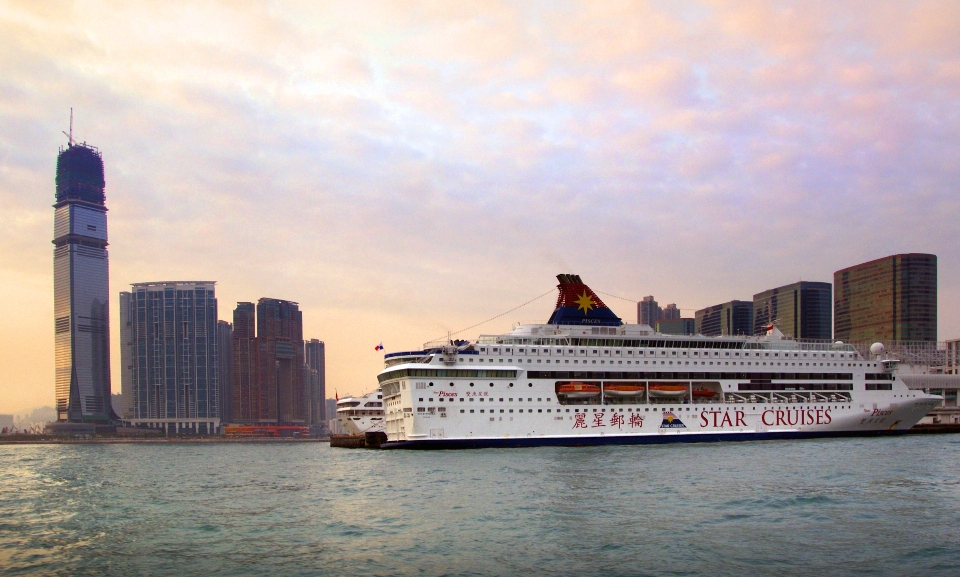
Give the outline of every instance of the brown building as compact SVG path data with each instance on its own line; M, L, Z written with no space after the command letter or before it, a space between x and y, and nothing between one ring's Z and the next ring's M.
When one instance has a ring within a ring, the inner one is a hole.
M255 304L248 302L240 302L234 310L232 340L232 422L258 422L260 418L260 397L258 377L259 347L255 332Z
M297 303L277 299L261 298L257 305L257 335L259 351L260 422L275 422L287 424L301 424L305 422L305 407L303 370L304 362L304 346L302 332L302 316Z
M834 273L834 338L845 341L856 340L895 341L937 341L937 256L930 254L909 253L890 256L840 270Z

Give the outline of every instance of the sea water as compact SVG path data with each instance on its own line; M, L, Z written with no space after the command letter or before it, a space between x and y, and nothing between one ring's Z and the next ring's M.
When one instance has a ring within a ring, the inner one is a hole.
M4 575L582 575L960 575L960 435L578 448L497 449L426 452L333 449L322 443L74 445L0 446L0 572Z

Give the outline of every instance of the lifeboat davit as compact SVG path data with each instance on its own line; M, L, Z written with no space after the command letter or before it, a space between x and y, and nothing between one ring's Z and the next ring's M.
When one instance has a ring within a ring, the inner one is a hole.
M701 388L694 388L692 394L694 399L712 399L718 395L717 391Z
M645 391L644 386L640 384L613 383L603 385L603 389L605 396L614 397L635 397L642 396Z
M648 388L649 390L649 396L653 398L679 398L685 396L688 391L688 386L681 384L650 384Z
M564 395L569 399L578 399L595 397L600 394L601 390L599 385L586 383L573 382L560 385L557 390L557 395Z

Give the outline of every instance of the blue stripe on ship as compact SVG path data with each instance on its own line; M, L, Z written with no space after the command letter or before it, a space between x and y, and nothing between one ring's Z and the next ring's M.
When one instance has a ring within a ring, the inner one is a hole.
M899 430L821 432L804 432L794 431L742 433L704 434L631 435L587 437L485 438L449 439L429 439L402 441L387 441L379 447L385 449L417 449L428 450L451 449L509 448L553 446L574 446L625 445L735 441L802 439L841 437L872 437L907 434L907 429Z
M620 326L623 324L622 320L618 317L607 307L597 308L592 308L585 315L583 309L571 306L564 306L555 309L547 324L564 325L616 326Z

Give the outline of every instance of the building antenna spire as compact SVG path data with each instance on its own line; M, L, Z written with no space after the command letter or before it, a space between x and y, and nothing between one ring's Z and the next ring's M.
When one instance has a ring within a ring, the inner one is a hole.
M71 106L70 111L70 118L69 133L63 132L64 135L68 136L68 140L69 146L73 146L73 139L72 135L73 131L73 109Z

